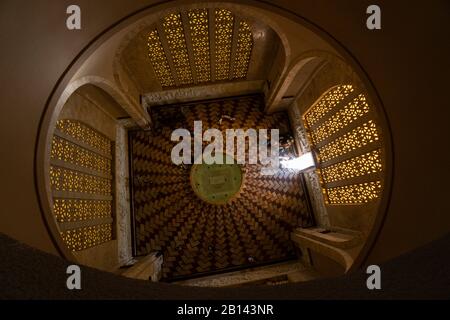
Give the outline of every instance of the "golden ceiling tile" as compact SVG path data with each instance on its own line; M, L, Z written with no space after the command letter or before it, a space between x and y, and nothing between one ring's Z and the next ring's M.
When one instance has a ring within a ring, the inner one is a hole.
M351 93L355 90L352 85L342 85L336 87L332 90L325 94L315 106L305 115L305 119L309 127L313 126L317 123L329 112L335 107Z
M208 9L196 9L188 12L189 24L195 67L197 78L197 82L201 83L204 82L209 82L211 79L210 46L209 41L209 28Z
M163 19L163 27L171 54L177 77L178 80L181 85L193 84L193 80L192 75L186 43L185 37L185 33L180 13L174 13L170 14Z
M158 79L162 87L170 87L175 85L170 67L165 53L162 45L160 37L157 30L154 30L149 33L148 38L148 45L149 55L153 68Z
M215 9L215 72L215 80L228 80L230 72L230 64L232 47L232 43L234 23L234 17L230 11L225 9Z
M364 204L379 198L382 189L382 185L381 181L371 181L363 183L348 185L331 188L326 189L327 199L328 204L336 205L337 204L341 205L346 204Z
M253 45L253 39L251 31L249 25L245 21L241 21L239 25L238 34L237 46L235 56L234 67L233 78L238 79L242 79L246 78L250 61L251 54Z

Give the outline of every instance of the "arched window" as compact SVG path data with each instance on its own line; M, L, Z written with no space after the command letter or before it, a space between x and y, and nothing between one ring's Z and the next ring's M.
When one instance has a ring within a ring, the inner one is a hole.
M227 9L219 8L198 8L191 10L171 13L163 17L152 30L150 30L147 36L148 55L155 74L160 83L162 88L167 88L220 81L243 80L247 78L253 46L253 37L250 24Z
M384 170L383 145L381 137L381 130L377 123L376 114L364 93L351 85L342 85L329 89L302 117L307 131L307 135L318 162L317 170L321 181L322 189L326 203L330 205L360 205L368 203L380 197L382 188L382 174Z
M76 120L63 119L57 122L52 141L50 164L50 179L53 202L53 213L58 225L62 239L68 248L73 251L83 250L111 240L112 236L112 212L113 207L112 184L112 141L92 128Z

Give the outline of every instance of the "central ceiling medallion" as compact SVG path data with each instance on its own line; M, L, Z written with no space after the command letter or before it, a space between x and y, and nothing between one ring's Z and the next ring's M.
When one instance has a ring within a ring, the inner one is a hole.
M242 80L247 78L253 44L253 36L248 23L237 17L229 10L220 8L210 9L204 8L172 13L164 17L148 35L148 52L155 74L163 88L169 88L209 83L217 81L223 81Z
M230 156L223 153L223 164L208 164L204 163L200 164L194 164L191 169L190 182L195 194L202 200L211 204L216 204L218 205L227 203L236 197L240 191L243 184L243 174L240 165L236 164L225 164L228 162L234 162L234 159Z

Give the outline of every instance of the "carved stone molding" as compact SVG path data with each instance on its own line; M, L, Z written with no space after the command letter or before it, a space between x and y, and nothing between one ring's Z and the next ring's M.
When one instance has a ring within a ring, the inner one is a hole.
M312 205L317 225L324 228L330 228L330 223L322 192L320 181L316 171L304 172L305 181L310 195L311 205ZM301 154L306 153L311 151L311 148L306 137L306 132L302 123L301 116L296 103L293 103L289 109L289 113L294 131L294 137L300 148Z
M218 98L256 93L262 92L263 90L264 81L260 80L255 81L246 81L227 83L181 88L147 93L143 95L143 101L144 107L149 107L157 105L161 105L201 100Z
M124 265L133 259L131 244L131 229L130 206L130 197L128 185L129 185L128 163L127 132L126 128L131 127L135 125L133 121L128 119L123 120L119 120L116 130L116 143L115 158L116 174L115 178L116 182L116 232L118 244L118 261L119 265Z

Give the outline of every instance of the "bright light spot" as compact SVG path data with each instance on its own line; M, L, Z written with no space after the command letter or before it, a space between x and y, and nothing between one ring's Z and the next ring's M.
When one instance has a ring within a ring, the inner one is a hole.
M311 152L309 152L297 158L290 160L284 160L280 161L282 167L301 171L308 169L315 166L314 160Z

